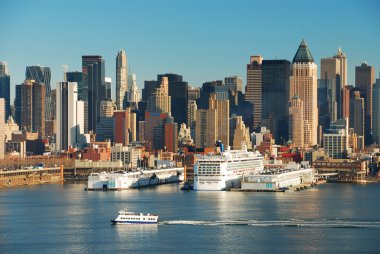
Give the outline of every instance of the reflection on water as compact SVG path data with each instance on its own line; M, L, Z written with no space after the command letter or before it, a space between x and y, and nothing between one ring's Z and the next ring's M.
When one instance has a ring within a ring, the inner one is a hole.
M84 185L46 185L4 191L0 191L0 253L154 253L186 252L199 253L231 252L238 253L267 252L280 253L328 253L335 252L338 243L340 252L376 252L380 222L380 204L375 197L380 195L380 185L338 185L327 184L314 189L291 193L206 192L181 192L178 185L174 184L145 189L116 192L87 192L83 190ZM131 211L157 214L161 217L158 225L133 224L127 225L112 225L110 221L125 206Z
M119 237L123 238L126 237L131 237L140 234L145 234L143 235L150 234L148 235L156 234L158 229L158 225L156 224L125 224L121 225L112 225L117 233Z

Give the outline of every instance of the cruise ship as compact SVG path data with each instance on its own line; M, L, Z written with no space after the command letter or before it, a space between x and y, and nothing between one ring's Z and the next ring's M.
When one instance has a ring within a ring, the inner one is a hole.
M158 221L158 215L149 214L149 213L145 215L146 214L130 212L125 208L125 209L119 211L119 213L117 217L110 221L114 224L156 224Z
M264 158L259 152L248 151L244 145L242 150L228 150L219 154L200 155L196 157L196 162L194 166L194 190L224 190L226 189L240 187L242 178L244 176L260 173L264 168L263 162Z

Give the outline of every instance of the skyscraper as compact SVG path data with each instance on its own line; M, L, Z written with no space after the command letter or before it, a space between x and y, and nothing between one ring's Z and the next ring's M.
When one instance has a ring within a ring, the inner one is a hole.
M105 65L104 61L101 56L82 56L82 80L83 84L82 95L83 100L87 102L88 117L85 116L85 130L96 130L96 125L99 120L100 114L100 104L102 100L105 100L107 95L105 81ZM86 103L85 105L85 112L86 110ZM89 124L86 126L86 122Z
M372 143L380 144L380 75L373 88L373 92L372 103L373 103L372 110L372 136Z
M289 140L291 140L296 147L303 147L304 143L304 116L303 101L297 96L293 96L289 103Z
M163 113L170 113L171 111L171 96L168 95L168 78L166 77L162 77L161 82L160 88L156 88L156 91L150 96L149 103L149 110L150 112Z
M318 96L318 109L319 113L318 118L319 125L321 126L323 133L329 129L330 123L337 120L337 111L336 92L335 94L336 89L335 80L331 79L318 79L318 86L317 90Z
M2 159L4 158L5 148L5 118L4 120L5 114L5 100L4 98L0 98L0 142L0 159Z
M372 117L372 94L373 86L375 82L375 71L374 67L370 66L364 61L360 66L355 67L355 86L360 89L361 97L364 98L365 108L365 144L367 145L371 144Z
M229 99L218 99L216 94L214 93L210 95L210 96L208 109L198 109L196 113L196 143L197 147L213 147L216 141L220 140L225 146L229 145L230 126L229 125Z
M228 100L229 98L229 90L228 86L224 85L222 80L215 80L217 81L212 81L203 83L200 94L200 96L197 101L197 105L199 109L208 109L209 107L209 100L211 96L211 94L215 94L217 99L220 100Z
M0 61L0 76L9 75L8 66L6 62Z
M5 100L5 115L4 113L5 120L11 115L10 104L10 76L8 71L8 67L6 62L0 62L0 98L4 98Z
M27 131L34 132L38 132L38 136L41 138L45 136L45 92L46 86L36 83L32 80L26 80L22 85L16 85L16 118L21 128L25 128Z
M359 136L365 137L365 102L364 98L361 97L361 92L356 90L357 91L353 90L351 94L350 105L350 111L349 124L350 128L353 128L355 133Z
M242 145L244 144L246 145L248 149L252 149L252 143L250 139L250 135L249 128L245 126L244 121L243 121L241 116L239 116L233 115L230 122L230 135L231 133L230 141L232 144L233 149L242 149Z
M106 95L105 99L107 100L111 99L111 92L112 82L112 78L110 77L105 77L105 83Z
M82 76L82 72L76 71L72 71L74 72L66 72L66 81L69 82L76 82L77 84L78 96L78 100L83 101L82 94L83 96L83 91L82 93L83 87Z
M238 106L239 103L242 96L242 80L240 77L236 76L229 76L231 77L226 77L224 80L225 84L229 89L229 94L230 106Z
M188 97L188 82L183 81L183 77L181 75L168 73L170 74L162 74L157 76L157 80L160 81L163 77L167 77L168 81L168 94L171 99L171 115L178 124L186 123L186 113Z
M254 108L253 119L253 128L256 128L261 125L262 109L262 62L263 58L259 55L250 57L250 62L247 66L247 84L245 88L245 101L251 102Z
M45 86L46 93L45 96L45 119L47 120L51 120L53 110L51 106L51 88L50 84L51 78L51 72L49 67L35 66L27 66L26 69L26 80L34 80L35 82Z
M304 112L303 116L304 120L304 146L312 146L317 144L318 115L317 98L317 66L314 61L309 49L304 40L303 39L293 59L291 68L290 85L290 97L298 96L302 100Z
M125 146L129 144L130 140L131 127L130 123L131 123L130 119L131 115L130 108L125 109L127 110L118 110L114 111L114 142L123 144Z
M118 109L123 109L123 104L125 95L128 90L128 76L127 57L124 49L121 49L118 53L116 59L116 104Z
M337 54L336 53L333 57L321 59L321 72L320 79L331 83L331 88L333 93L330 97L334 99L334 101L329 101L330 104L336 103L336 113L337 119L343 118L343 103L342 92L343 88L347 85L347 59L345 55L339 47ZM331 119L331 121L335 121L336 119Z
M287 60L263 60L262 63L262 126L268 127L279 145L288 139L288 119L289 89L290 67L290 62Z
M140 94L139 90L137 86L136 75L134 74L129 74L128 76L128 80L129 88L127 93L127 97L126 99L128 106L132 107L133 109L137 109L138 107L138 102L140 102Z
M191 135L194 139L195 137L196 119L197 105L195 100L189 100L187 108L187 125L190 129Z
M345 53L343 53L341 48L339 47L337 52L334 56L334 58L338 59L339 65L339 72L341 84L341 89L348 85L347 82L347 58Z
M74 82L58 82L56 92L56 108L57 124L56 147L58 151L62 150L66 150L70 147L75 147L82 148L84 141L83 137L84 129L84 101L78 101L78 84Z

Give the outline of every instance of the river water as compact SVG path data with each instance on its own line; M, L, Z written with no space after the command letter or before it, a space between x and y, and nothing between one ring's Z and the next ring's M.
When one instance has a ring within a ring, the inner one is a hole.
M143 189L118 192L85 192L83 184L52 184L4 190L0 190L0 253L270 253L380 253L380 185L326 184L299 192L281 193L226 192L181 191L178 184L164 185ZM159 214L161 222L157 225L111 225L110 220L125 206L131 211Z

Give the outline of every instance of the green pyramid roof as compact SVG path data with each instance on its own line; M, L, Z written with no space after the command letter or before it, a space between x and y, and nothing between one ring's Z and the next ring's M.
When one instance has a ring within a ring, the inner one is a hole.
M307 45L305 41L303 39L293 59L293 63L303 63L314 62L313 58Z

